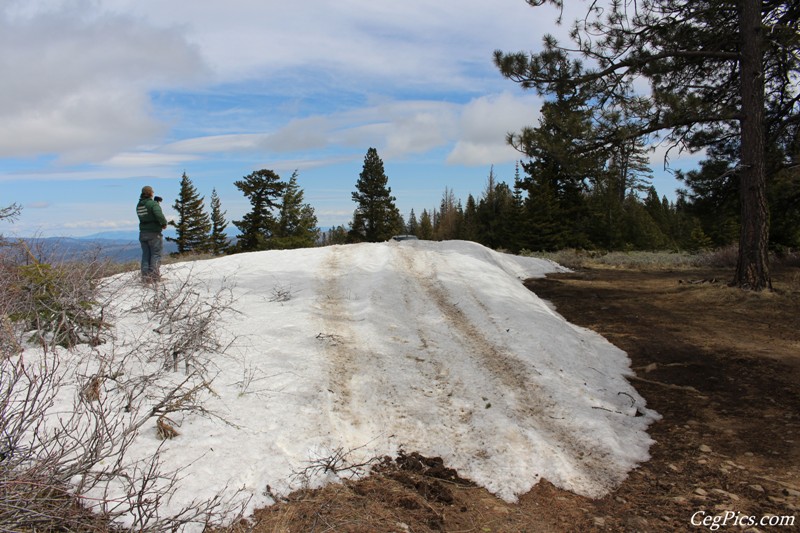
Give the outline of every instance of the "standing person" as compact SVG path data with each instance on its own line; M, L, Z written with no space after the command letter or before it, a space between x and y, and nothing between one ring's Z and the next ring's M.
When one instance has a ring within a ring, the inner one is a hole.
M158 202L154 198L154 189L150 186L144 186L136 209L139 220L139 239L142 249L141 270L142 280L146 282L156 281L160 280L160 265L163 246L162 230L166 228L167 221Z

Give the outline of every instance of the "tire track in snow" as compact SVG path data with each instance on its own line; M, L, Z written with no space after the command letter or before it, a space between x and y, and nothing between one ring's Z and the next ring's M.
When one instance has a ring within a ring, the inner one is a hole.
M319 277L321 281L319 298L322 317L323 330L318 336L320 342L324 343L324 350L329 359L329 379L328 390L331 394L332 411L355 422L350 405L352 398L350 384L355 374L357 355L355 348L355 334L349 323L348 313L341 303L346 299L339 280L345 275L342 271L342 249L338 247L331 247L330 254L322 266Z
M449 298L448 293L436 279L436 269L434 264L428 260L423 268L414 260L420 257L409 250L402 250L401 255L404 268L408 273L408 277L413 280L422 288L422 292L438 309L451 328L459 335L468 351L468 355L490 371L491 377L498 379L515 397L530 395L528 389L530 383L525 375L516 370L521 364L505 356L506 350L489 340L464 314ZM537 398L535 402L526 402L522 405L518 405L516 410L541 416L544 411L541 400ZM476 304L485 311L485 307L478 299L471 295Z
M532 428L574 462L574 468L582 472L581 476L601 487L613 487L622 480L607 463L606 454L598 451L590 435L584 435L561 425L552 413L557 412L557 406L551 399L544 397L534 384L524 362L516 358L509 349L490 340L452 301L447 290L437 279L436 266L432 261L426 259L423 265L419 258L424 256L410 247L397 247L403 267L408 273L408 279L413 281L422 289L421 293L434 303L447 323L460 338L465 349L464 354L486 371L489 379L497 380L506 392L510 410L520 423ZM465 295L478 307L485 311L489 321L493 323L486 307L472 291L470 287L464 287ZM421 342L425 343L424 325L420 324L419 334Z
M393 268L381 271L390 277L372 285L368 296L375 306L386 296L381 291L382 283L401 283L403 288L402 303L410 320L398 328L409 338L403 340L387 331L382 339L371 333L377 343L365 343L368 339L359 337L360 326L354 324L344 280L359 255L344 247L334 247L319 271L319 303L321 312L323 349L328 361L330 419L334 433L343 437L368 430L376 436L387 430L396 433L401 443L427 445L437 449L444 441L455 456L491 459L492 454L514 459L522 450L564 466L547 471L569 471L567 479L550 479L558 485L579 480L579 485L594 487L593 492L614 486L621 480L618 471L607 463L606 454L596 447L591 435L558 421L560 415L568 416L535 383L535 370L529 361L522 361L501 338L493 339L494 330L501 330L472 288L465 286L455 295L438 279L437 264L426 251L403 245L390 247ZM493 413L506 419L517 429L498 434L475 433L475 427L487 427L481 399L481 389L503 397L493 399ZM486 321L471 319L454 300L455 296L466 305L474 306L486 315ZM366 401L383 408L371 411L373 419L358 420L361 409L351 407ZM364 382L377 383L386 394L365 398ZM484 390L471 372L486 376L484 382L491 385ZM405 373L402 383L391 377L392 373ZM423 395L430 402L420 407L419 395ZM523 469L525 460L517 458L514 464ZM403 361L385 355L404 354Z

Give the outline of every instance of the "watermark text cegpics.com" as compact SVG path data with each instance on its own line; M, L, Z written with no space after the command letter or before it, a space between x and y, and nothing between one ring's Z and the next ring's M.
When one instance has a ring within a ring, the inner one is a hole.
M759 517L731 511L727 511L722 514L710 514L706 511L701 510L694 513L691 517L691 524L694 526L700 526L707 527L710 531L715 531L722 527L731 527L782 526L793 527L795 524L795 516L791 516L767 515Z

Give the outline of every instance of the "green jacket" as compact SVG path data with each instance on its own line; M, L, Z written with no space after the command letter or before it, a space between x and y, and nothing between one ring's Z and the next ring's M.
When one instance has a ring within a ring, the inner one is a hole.
M166 227L167 221L158 202L150 198L141 197L137 205L136 210L139 220L139 228L140 232L153 232L160 233L162 229Z

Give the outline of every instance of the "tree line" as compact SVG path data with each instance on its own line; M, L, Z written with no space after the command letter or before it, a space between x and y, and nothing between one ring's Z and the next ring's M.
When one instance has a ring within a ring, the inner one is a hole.
M286 183L272 170L259 170L233 183L250 200L251 211L232 223L241 231L232 243L225 233L227 223L215 190L211 194L211 216L205 214L202 198L184 172L174 208L178 214L177 237L167 237L178 245L178 253L204 252L216 255L249 251L298 248L325 245L385 241L398 234L409 234L425 240L468 240L515 253L526 251L553 251L567 248L601 250L669 250L693 252L736 244L740 225L735 175L718 179L727 167L711 157L701 163L700 168L677 176L687 186L679 191L675 202L659 195L651 183L652 171L647 165L645 146L632 142L605 160L583 151L569 140L575 137L553 135L554 121L569 120L569 109L559 109L560 101L544 104L540 125L526 133L535 144L534 155L528 162L520 161L511 184L498 179L490 169L484 190L477 198L470 193L463 202L451 188L445 188L438 206L418 212L412 208L405 219L397 207L383 163L376 149L369 147L351 199L357 204L350 223L321 231L313 207L305 202L295 171ZM800 248L800 186L790 173L770 181L769 196L772 210L771 241L774 251Z
M211 214L206 213L203 198L185 172L181 179L179 193L172 207L178 213L178 220L168 223L176 228L176 237L166 237L177 244L177 255L189 253L210 253L214 255L263 250L302 248L315 246L320 233L314 208L304 201L304 193L297 181L298 173L294 172L288 181L283 181L279 175L272 170L262 169L245 176L233 184L249 199L251 210L233 223L240 233L233 242L226 233L228 223L216 190L212 190L210 202Z
M552 251L568 248L595 250L666 250L696 252L736 244L738 236L739 213L736 208L738 191L730 185L733 178L721 181L706 178L713 161L703 161L700 170L677 174L687 187L679 190L675 202L659 195L650 181L651 175L642 158L637 158L638 164L627 163L628 172L624 187L619 177L618 162L611 160L584 174L582 179L568 186L540 171L538 161L520 164L510 185L496 177L491 169L484 189L478 197L469 194L465 201L457 197L452 189L445 188L438 206L419 212L412 208L405 219L399 215L383 174L379 198L365 203L365 209L357 209L354 221L379 205L386 207L375 215L374 227L383 229L369 235L351 223L350 227L338 226L322 234L321 244L340 244L365 241L383 241L398 233L414 235L420 239L435 240L463 239L478 242L488 247L517 253L525 251ZM769 191L774 213L771 238L772 249L779 252L800 248L800 204L800 186L787 190L784 180L776 180Z

